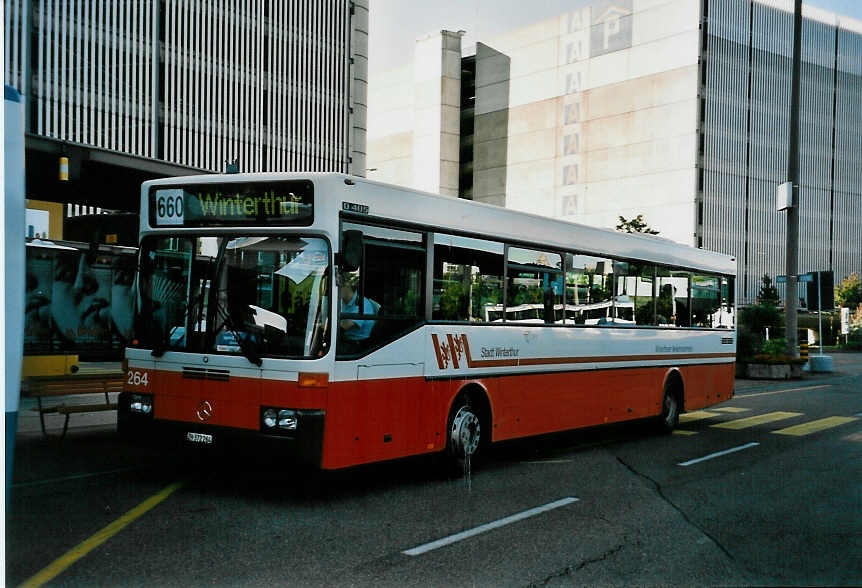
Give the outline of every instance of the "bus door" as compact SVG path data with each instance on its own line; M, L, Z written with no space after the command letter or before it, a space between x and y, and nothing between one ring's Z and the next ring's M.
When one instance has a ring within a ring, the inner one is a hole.
M400 363L395 364L359 365L357 369L358 383L357 428L360 434L367 442L363 445L368 458L386 458L404 455L416 446L418 433L421 428L419 420L422 406L423 394L418 384L422 381L423 364Z
M339 304L337 359L341 361L355 360L356 384L355 425L358 437L366 440L361 447L367 459L388 458L415 452L427 435L423 433L424 355L425 347L420 327L424 320L425 235L418 232L346 222L342 226L342 235L349 231L362 233L362 259L352 271L341 270L338 278Z

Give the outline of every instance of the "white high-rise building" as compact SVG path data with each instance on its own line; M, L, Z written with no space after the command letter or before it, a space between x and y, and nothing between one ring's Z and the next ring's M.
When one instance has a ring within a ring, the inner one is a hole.
M372 178L603 227L616 226L619 214L629 218L640 215L665 238L735 255L739 261L738 293L742 302L754 301L763 274L784 274L785 216L775 210L775 187L787 178L793 17L792 0L594 0L589 6L477 43L474 51L461 49L461 35L446 31L417 40L415 62L369 80L368 165ZM801 120L801 271L833 270L836 280L862 268L862 60L862 22L807 6L803 10Z

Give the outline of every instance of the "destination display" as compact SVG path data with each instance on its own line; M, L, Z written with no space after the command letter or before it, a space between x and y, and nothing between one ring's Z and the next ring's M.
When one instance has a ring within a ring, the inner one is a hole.
M150 224L157 227L186 227L254 225L306 226L313 223L313 183L307 180L278 182L224 183L175 186L158 186L151 188L149 199Z

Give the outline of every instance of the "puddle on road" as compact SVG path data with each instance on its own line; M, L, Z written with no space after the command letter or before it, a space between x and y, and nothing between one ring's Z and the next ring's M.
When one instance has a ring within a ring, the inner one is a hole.
M465 446L464 455L464 477L465 487L469 493L472 489L471 457Z

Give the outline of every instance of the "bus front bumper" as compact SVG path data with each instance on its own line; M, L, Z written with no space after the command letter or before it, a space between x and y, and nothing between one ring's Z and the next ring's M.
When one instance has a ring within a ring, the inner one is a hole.
M286 434L269 434L262 431L209 425L198 423L156 419L151 415L135 413L130 410L131 394L123 391L118 398L118 432L122 437L141 443L173 449L194 449L259 458L269 462L286 459L295 464L317 468L321 467L325 416L324 410L297 411L298 423L296 430Z

